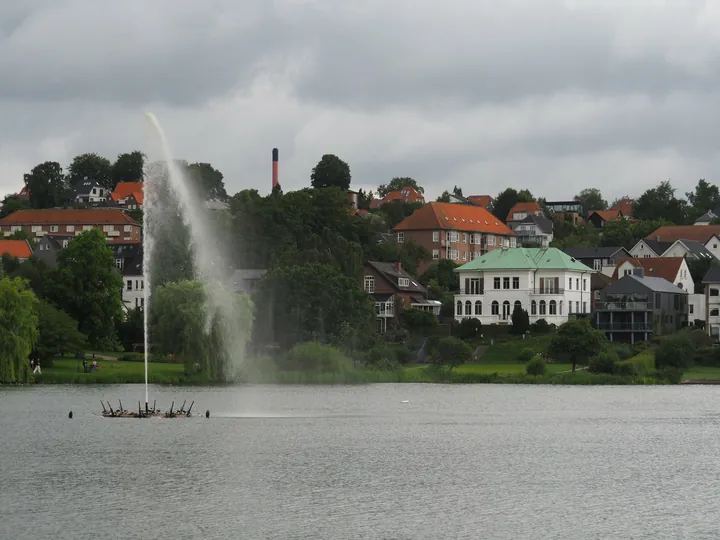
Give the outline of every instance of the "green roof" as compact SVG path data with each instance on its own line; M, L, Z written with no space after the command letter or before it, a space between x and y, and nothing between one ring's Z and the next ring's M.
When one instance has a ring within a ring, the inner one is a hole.
M476 270L478 271L511 269L516 270L572 270L588 272L595 272L590 268L557 248L497 248L455 269L456 272Z

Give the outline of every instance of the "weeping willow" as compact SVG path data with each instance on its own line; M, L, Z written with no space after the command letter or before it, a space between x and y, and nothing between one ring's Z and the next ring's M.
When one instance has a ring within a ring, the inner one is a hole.
M28 357L38 338L38 330L37 299L34 293L29 288L27 282L18 278L12 280L5 278L0 280L0 383L5 384L29 382L30 374Z

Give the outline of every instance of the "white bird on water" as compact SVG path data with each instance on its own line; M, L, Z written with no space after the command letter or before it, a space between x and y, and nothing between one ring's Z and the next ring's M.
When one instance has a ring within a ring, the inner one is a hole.
M406 403L409 403L409 400L404 400L400 402L404 404Z

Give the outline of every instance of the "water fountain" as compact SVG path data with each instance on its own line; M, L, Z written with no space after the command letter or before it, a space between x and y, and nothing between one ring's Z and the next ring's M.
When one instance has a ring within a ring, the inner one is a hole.
M193 405L185 412L184 405L174 413L172 405L170 411L164 413L149 405L148 364L150 350L149 333L149 315L152 298L152 282L156 251L156 228L163 218L164 209L158 198L158 187L166 182L169 194L176 200L182 221L189 231L194 275L202 284L205 297L205 331L209 332L213 324L219 324L224 359L223 366L223 379L232 381L238 374L243 362L247 331L242 317L238 315L235 295L228 293L227 286L230 282L230 266L224 259L216 243L218 237L205 214L206 208L202 199L198 197L192 184L186 177L182 168L174 158L163 129L155 116L151 113L146 114L160 142L162 157L161 167L149 171L144 183L143 214L144 337L145 408L139 404L138 413L123 410L121 403L119 412L103 404L103 415L110 417L145 417L160 416L170 418L189 416Z

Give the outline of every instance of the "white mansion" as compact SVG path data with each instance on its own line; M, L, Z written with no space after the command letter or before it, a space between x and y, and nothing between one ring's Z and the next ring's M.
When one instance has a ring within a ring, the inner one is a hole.
M458 322L467 317L479 318L482 324L510 324L513 311L517 305L528 312L531 323L543 318L550 324L560 325L568 320L568 315L575 313L589 313L592 307L591 277L596 271L586 266L557 248L503 248L493 250L456 269L460 279L460 293L455 296L455 318Z

